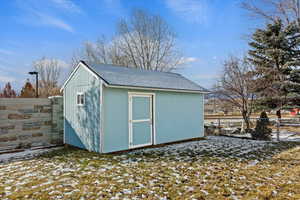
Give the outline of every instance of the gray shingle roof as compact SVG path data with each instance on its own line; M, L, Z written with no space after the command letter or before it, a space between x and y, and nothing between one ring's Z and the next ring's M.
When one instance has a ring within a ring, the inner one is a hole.
M181 90L185 90L203 92L208 92L207 90L177 73L163 72L139 69L105 64L98 64L83 62L86 65L99 76L109 85L120 86L137 87L152 88Z

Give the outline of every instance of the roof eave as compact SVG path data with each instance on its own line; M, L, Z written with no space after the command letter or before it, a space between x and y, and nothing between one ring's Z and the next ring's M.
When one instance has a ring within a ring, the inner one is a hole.
M166 88L148 87L139 86L121 85L111 84L106 80L98 73L93 70L88 64L81 60L79 62L70 75L63 85L60 90L62 92L69 81L73 76L77 70L80 66L81 65L87 69L92 75L99 79L103 80L104 84L105 87L114 88L120 88L133 89L148 90L167 91L179 92L186 93L194 93L207 94L212 93L208 91L194 90L182 89L170 88Z
M149 90L164 91L177 92L188 93L192 93L207 94L211 92L209 92L197 90L192 90L180 89L164 88L148 87L137 86L121 85L112 84L104 83L104 86L110 88L117 88L130 89L145 90Z

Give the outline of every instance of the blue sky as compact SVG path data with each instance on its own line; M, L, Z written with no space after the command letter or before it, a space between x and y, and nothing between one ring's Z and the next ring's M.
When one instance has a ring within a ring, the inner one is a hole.
M32 69L32 62L44 56L61 60L64 67L63 71L68 72L68 64L74 52L81 47L82 43L87 40L94 41L102 35L110 36L114 33L116 22L122 17L128 17L133 8L145 9L151 13L161 15L170 25L177 34L178 45L189 62L179 72L203 86L209 88L213 85L222 68L222 62L227 56L232 55L242 56L247 50L247 42L244 37L250 34L255 27L254 22L241 7L239 0L122 0L8 0L1 0L0 9L0 87L4 86L5 82L10 81L15 88L19 89L30 76L26 73ZM67 73L63 73L62 80L64 77Z

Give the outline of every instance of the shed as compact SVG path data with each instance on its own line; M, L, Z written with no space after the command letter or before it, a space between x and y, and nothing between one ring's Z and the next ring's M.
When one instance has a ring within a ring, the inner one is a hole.
M92 151L103 153L125 150L152 145L160 144L196 138L204 137L204 95L208 91L195 83L176 73L152 71L104 64L97 64L80 61L62 87L64 91L64 143Z

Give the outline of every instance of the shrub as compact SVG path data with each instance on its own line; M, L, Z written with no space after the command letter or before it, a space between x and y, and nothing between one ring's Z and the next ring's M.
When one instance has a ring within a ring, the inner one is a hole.
M268 128L268 126L270 123L269 119L266 112L264 110L260 115L260 117L257 121L255 129L251 134L253 139L262 140L270 140L271 138L272 129L270 128Z

